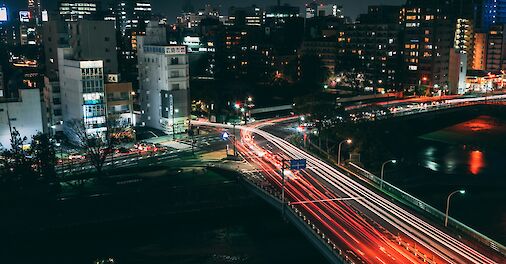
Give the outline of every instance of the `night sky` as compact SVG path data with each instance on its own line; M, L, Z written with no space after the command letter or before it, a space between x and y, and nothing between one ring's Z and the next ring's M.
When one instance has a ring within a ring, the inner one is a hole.
M341 3L344 7L344 14L355 19L357 15L361 13L365 13L368 5L377 4L399 5L405 3L405 0L344 0L336 1L328 0L324 2L334 2ZM261 7L276 4L276 0L192 0L193 7L198 8L207 3L215 5L222 5L222 12L226 12L228 7L232 5L241 6L246 6L256 4ZM184 0L151 0L155 13L161 13L169 18L169 20L175 20L175 17L180 14ZM0 0L0 3L5 2L10 6L13 6L17 9L22 8L28 0ZM312 0L282 0L282 3L288 3L292 5L296 5L301 7L306 3L310 2ZM41 0L43 5L46 8L51 9L56 6L56 0Z

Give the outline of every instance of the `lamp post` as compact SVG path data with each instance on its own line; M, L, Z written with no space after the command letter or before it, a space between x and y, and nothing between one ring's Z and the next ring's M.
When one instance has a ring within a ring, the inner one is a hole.
M341 141L338 146L337 159L337 164L340 165L341 163L341 152L342 144L344 143L351 144L352 142L352 140L351 139L348 139Z
M174 108L173 106L172 111L172 124L173 140L177 139L176 138L176 127L175 118L175 114L179 112L179 110Z
M449 194L447 198L446 210L445 219L445 227L447 227L448 222L449 212L450 200L453 195L457 193L459 193L463 195L466 191L462 189L463 190L457 190Z
M384 180L384 168L386 164L391 162L392 163L394 164L398 161L394 159L392 160L385 161L382 165L381 170L381 176L380 189L382 189Z

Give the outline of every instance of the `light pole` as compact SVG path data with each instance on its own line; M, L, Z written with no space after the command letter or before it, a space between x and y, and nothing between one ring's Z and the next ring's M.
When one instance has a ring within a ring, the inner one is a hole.
M445 227L447 227L448 222L449 212L450 200L453 195L457 193L459 193L463 195L466 191L462 189L463 190L457 190L449 194L447 198L446 210L445 219Z
M342 144L346 143L351 145L352 141L351 139L347 139L342 141L341 141L338 146L337 159L337 164L340 165L341 163L341 152Z
M248 112L250 117L251 117L250 106L250 105L253 101L253 98L250 96L248 96L245 101L245 103L244 108L248 111L244 111L245 126L247 124Z
M174 142L176 138L176 131L175 114L180 112L179 111L179 110L174 108L173 106L172 111L172 126L173 138Z
M384 180L383 181L384 177L384 168L386 164L391 162L392 163L394 164L398 161L394 159L392 160L385 161L382 165L381 170L381 176L380 189L382 189Z

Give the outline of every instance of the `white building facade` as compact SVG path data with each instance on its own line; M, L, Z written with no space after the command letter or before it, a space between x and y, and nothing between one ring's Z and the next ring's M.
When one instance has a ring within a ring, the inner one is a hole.
M86 128L86 132L90 134L94 134L103 132L107 130L106 117L107 110L106 107L104 77L103 61L83 61L66 59L64 54L69 52L68 49L59 49L59 67L62 110L64 133L72 140L73 135L69 125L78 120L82 120Z
M19 98L11 99L4 98L0 100L0 149L3 148L10 149L11 145L11 132L15 129L19 132L21 137L26 137L29 143L30 139L39 132L43 132L43 128L40 93L38 89L19 89Z
M138 53L138 59L139 63L138 67L139 73L141 113L141 125L150 127L161 130L168 134L176 134L185 132L188 127L189 109L189 66L186 46L162 44L163 39L156 36L149 36L149 28L147 36L139 38Z

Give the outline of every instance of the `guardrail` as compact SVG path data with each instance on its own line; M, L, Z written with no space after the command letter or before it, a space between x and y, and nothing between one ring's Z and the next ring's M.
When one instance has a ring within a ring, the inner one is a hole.
M243 177L239 178L255 193L275 208L282 211L283 207L285 206L284 216L294 224L322 253L332 264L352 264L354 263L346 253L341 249L316 226L309 218L305 216L301 210L297 209L294 205L283 205L281 198L281 194L273 188L269 188L259 180L253 180L260 177L252 177L259 173L252 173L248 174L237 170L228 166L222 166L219 164L214 164L212 167L220 168L221 169L238 173Z
M397 187L383 180L383 190L396 199L404 203L426 212L435 217L443 222L446 216L444 213L419 199L409 194ZM505 256L506 256L506 247L503 245L484 235L449 216L448 220L448 224L459 231L475 239L495 251ZM380 178L352 162L348 162L350 166L358 171L355 175L361 176L367 179L367 182L372 183L371 185L377 188L381 184L382 180Z

